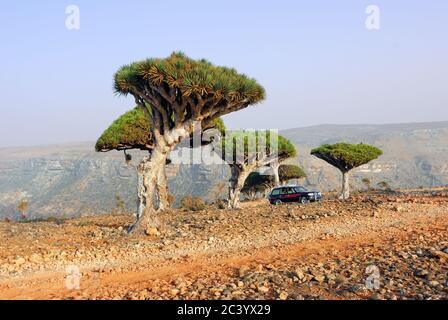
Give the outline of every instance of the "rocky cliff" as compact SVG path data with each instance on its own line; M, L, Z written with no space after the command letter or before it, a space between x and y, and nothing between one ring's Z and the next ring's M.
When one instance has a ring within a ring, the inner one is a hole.
M16 206L23 200L28 201L29 207L24 214L29 218L37 218L51 216L75 216L95 214L124 210L132 212L136 207L136 174L134 166L125 164L123 154L119 152L95 153L92 142L62 145L25 148L0 148L0 218L16 219L21 215ZM289 161L299 163L309 175L302 183L311 187L323 190L331 190L339 187L340 176L338 171L324 162L309 155L310 148L321 144L342 141L374 144L384 150L384 155L371 163L358 169L353 172L352 184L354 188L363 188L362 178L369 178L373 187L384 180L393 188L407 188L430 187L448 184L448 122L386 125L325 125L287 130L280 133L292 140L298 147L299 153L298 157ZM190 194L200 196L209 201L226 196L229 173L228 167L221 165L178 165L172 164L167 167L170 190L176 197L178 203L184 195ZM135 165L144 154L140 152L133 152Z

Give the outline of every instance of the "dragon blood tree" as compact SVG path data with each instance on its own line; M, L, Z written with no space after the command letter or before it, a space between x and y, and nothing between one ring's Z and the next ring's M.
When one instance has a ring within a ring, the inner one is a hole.
M302 168L296 165L288 164L284 164L286 165L280 165L278 170L279 174L279 180L281 185L285 185L288 181L298 179L306 178L306 174Z
M131 160L131 156L125 150L137 149L147 151L150 156L154 148L154 143L151 132L151 123L147 113L145 113L141 108L137 107L122 115L108 127L96 142L95 149L98 152L108 152L113 150L124 151L127 162ZM139 201L138 216L142 215L146 206L146 197L151 196L145 193L144 183L146 171L144 171L145 163L150 161L150 157L145 157L138 166L138 195ZM168 194L168 187L165 173L163 173L161 182L159 182L160 190L155 190L155 194L157 201L156 210L162 210L169 207ZM222 119L218 118L210 122L207 127L202 127L201 135L205 133L210 129L215 129L219 130L223 124ZM201 144L207 144L211 142L201 136ZM166 159L166 165L170 161Z
M142 169L145 173L143 184L145 194L150 195L164 188L160 182L165 181L164 174L164 167L168 154L180 143L196 131L199 125L206 126L223 115L243 109L264 99L265 95L264 88L255 81L231 68L216 66L205 60L194 60L181 53L174 53L166 59L148 59L121 67L115 75L114 80L115 91L120 94L125 95L131 94L140 108L146 113L149 120L153 144L150 160L143 164ZM143 231L148 227L153 226L155 221L153 200L150 196L146 197L145 210L133 227L133 231Z
M377 158L383 154L382 150L374 146L362 144L337 143L332 145L326 144L312 150L311 154L325 161L340 170L342 174L342 189L340 197L342 199L348 199L350 194L349 181L349 172L353 169L369 162Z
M272 165L280 160L288 158L290 154L292 144L285 138L271 131L261 131L240 130L236 131L226 131L219 144L222 149L217 152L231 168L231 174L229 190L229 200L228 204L229 208L235 209L239 208L240 193L249 174L259 168Z
M279 170L281 167L281 162L285 161L286 159L294 157L297 155L297 151L295 146L287 139L282 137L282 138L279 142L279 149L280 147L282 151L278 156L278 161L271 163L270 166L273 170L275 186L280 186L282 182L280 176ZM282 168L285 170L285 167Z
M256 171L251 173L250 173L246 180L242 189L242 193L246 194L250 199L255 199L258 194L264 194L266 190L270 189L276 185L274 176L268 175L264 175ZM278 170L279 174L279 180L282 185L286 184L290 180L305 178L306 174L300 166L294 165L280 165Z

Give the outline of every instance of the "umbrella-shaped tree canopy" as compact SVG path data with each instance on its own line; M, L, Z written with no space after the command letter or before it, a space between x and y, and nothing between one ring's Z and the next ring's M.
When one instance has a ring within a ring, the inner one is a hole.
M152 138L152 133L150 129L151 123L149 118L149 114L139 107L135 107L134 109L126 112L113 122L103 133L97 141L94 149L99 152L107 152L113 150L122 150L137 149L151 151L154 146L154 142ZM206 130L214 128L221 132L225 129L224 124L221 118L217 118L201 129Z
M305 178L307 176L303 169L296 165L292 165L286 164L284 165L280 165L279 168L279 176L281 183L285 183L290 180L299 179Z
M150 151L153 147L153 142L150 127L150 122L147 115L145 113L141 108L136 107L136 108L126 112L113 122L103 133L97 141L94 149L99 152L105 152L113 150L142 149Z
M114 76L114 85L116 93L124 95L131 94L140 108L144 111L150 122L150 129L154 143L150 161L141 167L148 178L143 180L144 185L142 189L145 198L144 211L132 229L142 231L151 225L156 225L153 213L163 210L163 206L156 208L150 196L156 189L165 194L165 187L160 183L166 180L163 167L170 152L185 140L191 139L193 133L198 132L198 123L203 127L207 127L219 117L245 108L252 104L256 104L265 98L265 89L257 81L231 68L220 66L216 66L204 59L197 60L189 58L185 54L177 52L166 58L151 58L126 65L120 68Z
M231 165L246 165L257 164L258 167L266 165L273 161L280 162L288 158L296 156L297 152L295 147L289 140L278 134L272 131L237 130L226 132L219 145L218 153Z
M152 58L126 65L120 68L115 75L115 89L118 94L133 94L140 106L150 104L151 108L157 112L157 120L160 124L162 131L169 130L188 120L203 120L208 121L223 115L262 101L265 97L265 90L255 80L243 74L238 73L235 69L221 66L216 66L204 59L198 60L192 59L177 51L167 58L162 59Z
M374 146L366 144L353 144L343 142L330 145L332 144L326 144L312 150L311 154L325 161L338 169L342 172L342 186L341 199L348 199L350 194L349 175L349 171L355 168L365 164L377 158L383 154L382 150Z
M239 195L246 179L250 173L260 167L271 165L285 159L296 155L296 150L294 145L287 139L272 131L260 130L261 131L247 130L238 130L236 131L226 131L220 142L215 150L225 161L231 168L231 175L229 191L229 207L234 208L239 208Z
M265 175L258 173L260 172L254 172L250 173L245 182L242 191L247 193L256 192L254 193L262 192L275 186L275 178L271 175ZM280 180L283 184L290 180L296 179L300 179L306 177L306 174L302 168L296 165L279 165L279 172Z
M374 146L366 144L352 144L341 142L343 143L330 144L326 144L312 150L311 154L323 160L336 167L343 172L347 172L357 167L365 164L379 157L383 152L378 148Z

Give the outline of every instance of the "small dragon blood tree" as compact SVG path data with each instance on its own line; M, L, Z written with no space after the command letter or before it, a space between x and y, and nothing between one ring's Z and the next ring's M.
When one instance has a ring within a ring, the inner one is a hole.
M326 144L312 150L311 154L325 161L340 170L342 174L342 189L340 197L342 199L348 199L350 194L349 179L349 174L351 170L367 163L377 158L383 154L382 150L374 146L366 144L335 143L337 144Z
M272 166L280 161L295 155L295 148L289 140L271 131L262 131L239 130L235 131L226 131L219 145L221 148L217 152L231 168L231 175L229 191L229 197L228 207L234 209L239 208L240 200L240 194L246 179L250 173L261 167Z

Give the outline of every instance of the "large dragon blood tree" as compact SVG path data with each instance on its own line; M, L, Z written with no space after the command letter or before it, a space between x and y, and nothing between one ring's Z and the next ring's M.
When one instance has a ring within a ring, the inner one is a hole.
M340 197L342 199L348 199L350 194L349 178L349 174L351 170L367 163L377 158L383 154L382 150L374 146L366 144L361 144L337 143L335 144L326 144L312 150L311 149L311 154L325 161L340 170L342 174L342 189Z
M144 193L151 196L154 192L163 193L165 188L161 183L166 180L164 173L164 165L170 152L180 143L194 132L198 130L198 126L206 126L218 118L226 114L243 109L264 99L265 95L264 88L253 79L239 73L234 69L214 65L205 60L194 60L181 53L174 53L166 59L148 59L121 67L114 76L114 85L117 93L125 95L133 95L137 104L147 115L150 120L150 130L153 141L153 147L150 160L143 164L141 170L145 172L145 179L143 179ZM153 196L145 197L145 210L138 218L133 228L134 231L143 231L154 224L154 215Z
M148 157L144 157L137 167L138 177L138 192L139 204L137 216L143 215L146 205L146 197L151 195L146 194L143 182L147 173L144 170L145 162L150 161L150 156L154 147L154 143L151 132L151 122L147 113L144 112L142 108L137 107L126 112L117 119L107 128L96 142L95 149L98 152L108 152L113 150L124 151L125 155L127 161L131 159L130 155L126 153L127 150L136 149L142 150L148 152ZM162 192L157 191L151 196L155 196L156 201L155 206L155 210L162 210L169 207L166 175L164 172L159 185ZM218 118L202 127L201 138L201 144L207 144L211 142L207 138L202 136L204 132L207 133L209 129L215 129L219 130L223 124L222 119ZM170 163L167 159L166 164Z
M217 150L217 152L231 168L231 174L229 190L228 203L229 208L235 209L239 208L241 191L244 185L246 179L250 173L261 167L271 166L290 157L295 156L296 152L294 145L287 139L271 131L236 130L238 131L226 131Z

